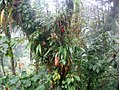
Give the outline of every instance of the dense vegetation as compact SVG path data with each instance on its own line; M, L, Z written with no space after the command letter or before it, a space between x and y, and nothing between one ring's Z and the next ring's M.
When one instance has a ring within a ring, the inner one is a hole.
M48 0L34 0L34 2L31 0L1 0L0 3L0 63L0 90L118 90L119 88L119 42L119 30L118 32L119 24L119 9L119 0L93 0L89 2L89 0L53 0L55 7L50 10L51 6ZM25 60L21 59L25 58Z

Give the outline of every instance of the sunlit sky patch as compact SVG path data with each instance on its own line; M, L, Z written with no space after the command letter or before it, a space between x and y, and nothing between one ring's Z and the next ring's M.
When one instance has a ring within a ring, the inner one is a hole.
M98 1L95 0L80 0L81 2L83 2L83 5L87 7L96 6L98 5L100 8L102 5L99 5ZM40 0L41 2L47 2L48 3L48 5L49 6L48 9L49 11L54 12L56 11L56 7L55 7L56 4L55 2L56 0ZM60 3L66 0L57 0L59 4ZM31 4L33 4L33 3L37 3L37 2L35 2L35 0L31 0ZM103 8L108 9L109 4L105 5L105 7ZM113 3L110 5L113 6ZM36 0L37 1L37 0Z
M51 11L55 11L55 2L56 0L41 0L42 1L48 2L49 7L48 10ZM97 3L96 4L95 0L81 0L84 2L88 5L89 3L89 5L94 4L96 5ZM57 0L58 2L61 3L62 1L66 1L64 0ZM38 3L34 1L36 0L31 0L32 3Z
M48 7L49 5L48 10L51 11L55 11L55 5L54 0L40 0L44 2L48 2ZM34 1L36 0L31 0L31 4L36 3L38 3Z

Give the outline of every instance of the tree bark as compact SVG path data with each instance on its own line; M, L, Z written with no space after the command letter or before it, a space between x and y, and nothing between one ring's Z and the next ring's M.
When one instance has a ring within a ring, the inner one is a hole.
M115 17L119 12L119 8L118 10L119 6L119 0L113 0L112 3L113 1L112 13L112 17L115 18Z
M5 34L8 39L8 43L9 41L8 45L9 53L11 54L10 59L11 57L11 68L13 75L16 75L15 68L14 57L13 50L11 46L11 35L9 31L10 31L10 28L9 27L5 29Z

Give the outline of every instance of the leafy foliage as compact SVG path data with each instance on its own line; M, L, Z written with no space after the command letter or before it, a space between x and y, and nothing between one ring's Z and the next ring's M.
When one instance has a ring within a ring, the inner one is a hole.
M58 7L59 3L57 0L55 1L56 7L56 13L52 13L48 9L49 6L48 3L41 0L36 4L30 5L29 0L14 0L10 2L9 0L3 0L1 4L2 4L1 17L1 25L2 25L1 29L2 33L5 33L5 36L0 35L0 51L4 53L4 57L9 57L12 59L11 63L11 67L9 67L13 72L14 70L12 69L16 67L13 58L17 55L18 58L21 56L16 54L15 48L26 40L16 37L11 38L11 30L17 28L24 33L28 40L28 44L26 46L29 51L30 55L30 59L32 63L30 65L35 67L29 71L24 71L20 68L18 69L22 71L15 75L10 74L9 76L7 71L7 75L0 78L0 84L1 88L13 90L53 90L57 89L68 90L98 90L96 89L105 90L116 90L119 84L118 75L119 70L118 69L118 56L119 58L118 49L118 38L113 36L117 35L115 32L118 25L117 20L113 20L113 21L108 18L110 10L112 9L108 9L104 6L107 4L109 8L111 7L109 3L104 4L103 1L95 2L97 4L90 7L79 0L66 0L66 2L63 1ZM110 22L112 23L108 23L108 19ZM29 69L29 67L26 68ZM31 71L36 71L34 72Z

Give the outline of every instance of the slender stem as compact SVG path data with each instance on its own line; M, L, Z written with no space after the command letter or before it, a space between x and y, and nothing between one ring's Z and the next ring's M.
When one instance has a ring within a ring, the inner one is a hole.
M3 57L2 55L1 60L2 69L5 77L5 75L6 75L3 62Z
M36 61L35 66L36 70L36 74L38 74L39 70L39 60L37 55L36 57Z
M12 71L14 75L16 75L15 68L14 58L13 53L12 47L9 47L11 55L11 61Z
M30 61L32 61L32 48L30 46Z

